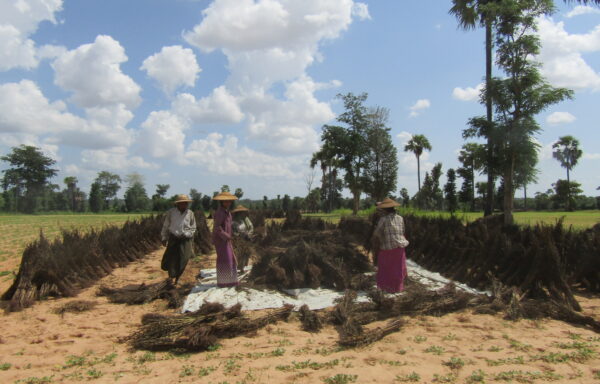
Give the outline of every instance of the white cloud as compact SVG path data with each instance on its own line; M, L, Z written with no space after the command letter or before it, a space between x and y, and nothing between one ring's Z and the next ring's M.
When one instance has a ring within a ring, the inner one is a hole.
M335 39L348 28L354 19L362 20L370 17L367 5L349 0L214 0L203 12L203 20L191 30L184 33L184 40L205 52L219 50L227 57L230 73L225 85L228 92L234 96L246 117L248 134L251 138L265 141L271 150L286 153L307 153L317 148L318 134L315 128L330 120L334 116L329 105L316 99L313 92L323 88L325 84L315 83L306 73L306 69L315 62L324 60L318 48L324 40ZM282 84L286 90L283 100L272 95L272 86L278 83ZM327 84L334 87L340 83Z
M352 14L356 16L361 20L367 20L365 19L371 20L371 17L369 13L368 6L367 4L363 3L355 3L352 8Z
M584 153L583 156L584 159L589 160L600 160L600 153Z
M417 117L423 110L428 109L431 105L430 101L427 99L419 99L414 105L409 108L411 112L410 111L409 117Z
M55 13L62 9L62 0L18 0L16 1L4 1L0 2L0 71L5 71L10 69L19 67L27 69L31 69L37 67L39 60L34 41L29 38L37 29L38 24L46 20L56 24Z
M554 85L579 90L583 89L600 90L600 74L585 61L582 54L600 51L600 24L586 34L571 34L566 31L564 22L554 22L553 18L543 17L538 20L539 24L539 34L542 46L540 54L537 58L542 64L542 74Z
M244 146L239 146L238 139L234 136L229 135L225 137L218 133L210 133L206 139L193 141L190 145L185 155L188 160L195 165L206 167L208 172L216 174L226 174L230 176L286 177L298 177L290 169L290 159L280 158L261 153Z
M600 14L600 9L597 8L592 6L586 5L577 5L576 7L565 15L566 18L571 18L582 15L587 14Z
M86 109L87 118L85 119L68 112L65 103L61 101L50 102L35 83L29 80L23 80L18 83L8 83L0 85L0 132L6 133L45 136L47 143L55 144L64 144L87 148L99 149L119 145L128 145L131 141L131 132L125 128L133 116L123 105L91 108Z
M127 147L113 147L113 148L102 150L83 150L81 153L81 164L85 169L96 170L100 169L124 171L125 170L148 169L157 169L160 167L155 163L146 162L141 156L129 156Z
M546 123L553 125L562 124L566 124L574 122L577 118L575 116L568 112L553 112L553 113L549 115L546 119Z
M153 55L145 59L140 69L145 70L150 77L159 83L160 87L165 93L170 95L178 88L182 86L193 87L201 70L197 62L196 57L191 49L182 47L178 45L176 46L163 47L160 52Z
M167 111L158 111L152 112L142 125L142 130L139 136L139 142L140 148L143 148L144 152L155 158L163 158L170 159L181 164L187 163L183 157L185 136L184 132L189 126L177 116Z
M403 150L403 148L412 138L413 135L411 133L404 131L403 131L396 135L399 140L402 148L398 147Z
M546 144L541 143L541 142L534 138L532 141L538 145L537 149L539 158L541 160L548 160L553 158L553 150L552 145L553 147L554 142L553 142Z
M119 104L123 104L130 109L135 108L140 102L140 87L128 76L121 71L120 64L127 61L124 48L110 36L98 35L94 43L82 45L59 56L52 65L55 71L55 83L63 89L73 92L72 101L81 107L87 108Z
M475 87L468 87L466 88L456 87L453 89L452 96L455 99L463 101L475 101L479 100L480 93L484 87L484 83L480 83Z
M214 89L209 96L196 100L194 96L187 93L179 94L173 103L172 108L173 112L180 116L188 119L194 124L227 123L240 123L244 117L236 98L230 94L224 85Z

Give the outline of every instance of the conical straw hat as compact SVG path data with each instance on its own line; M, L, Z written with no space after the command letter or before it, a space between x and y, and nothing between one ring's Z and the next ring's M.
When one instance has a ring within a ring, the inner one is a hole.
M219 201L236 200L238 199L237 196L230 194L232 193L226 192L222 192L213 197L213 200Z
M174 204L177 204L183 202L190 202L194 201L192 200L185 194L180 194L176 196L176 201L175 199Z
M232 213L243 212L247 212L250 210L242 205L237 206L235 209L230 212Z
M402 205L393 200L389 198L385 198L383 201L378 204L377 203L377 208L381 209L390 208L400 206Z

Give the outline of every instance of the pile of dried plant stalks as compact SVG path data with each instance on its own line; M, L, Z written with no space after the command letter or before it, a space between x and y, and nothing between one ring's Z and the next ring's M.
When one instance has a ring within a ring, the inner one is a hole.
M325 287L339 290L350 289L361 289L372 286L374 279L364 276L365 272L372 271L372 266L367 256L357 248L356 244L348 236L344 236L334 225L326 223L322 220L303 218L298 216L288 217L284 223L273 223L268 228L268 234L257 249L258 256L249 276L249 285L257 287L266 287L274 289L309 288Z
M506 286L513 287L524 293L526 298L552 300L575 310L581 309L573 295L573 289L581 289L593 292L600 292L600 228L594 228L583 231L566 230L560 221L555 225L521 226L504 226L502 216L494 216L464 225L458 218L422 217L409 215L405 218L406 236L410 242L406 256L429 270L440 273L450 279L461 282L478 289L488 289L491 283L490 275ZM343 218L338 226L342 231L368 247L370 243L368 236L376 222L358 218Z
M98 303L94 301L82 300L72 300L67 303L53 309L52 313L58 314L62 316L65 313L79 313L91 310L95 308Z
M205 303L198 311L174 316L167 316L159 314L147 314L143 316L140 328L125 340L134 348L154 351L171 350L203 351L216 344L219 339L230 338L253 333L271 323L287 319L292 310L292 306L286 306L282 308L268 311L267 313L257 317L251 317L241 312L241 305L238 304L226 310L221 304Z
M163 299L167 300L169 308L179 308L183 303L182 297L186 295L192 286L185 286L175 287L168 278L162 282L151 284L132 285L120 288L110 288L102 285L97 292L97 296L106 296L110 302L117 303L121 303L131 305L145 304L158 299Z
M203 211L195 211L196 228L196 232L193 240L194 244L194 248L195 254L208 254L212 252L213 248L211 238L211 234L207 224L207 220L205 215Z

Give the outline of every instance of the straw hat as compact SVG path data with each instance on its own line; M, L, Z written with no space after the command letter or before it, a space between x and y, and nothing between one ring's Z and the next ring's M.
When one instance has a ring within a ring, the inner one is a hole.
M220 201L224 201L231 200L231 201L239 199L237 197L237 196L230 194L232 193L226 192L222 192L213 197L213 200Z
M390 208L400 206L402 205L393 200L389 198L385 198L383 201L378 204L377 203L377 208L381 209Z
M230 212L232 213L243 212L247 212L250 210L242 205L237 206L235 209Z
M177 204L183 202L188 202L188 203L193 201L185 194L180 194L176 196L176 201L175 199L174 204Z

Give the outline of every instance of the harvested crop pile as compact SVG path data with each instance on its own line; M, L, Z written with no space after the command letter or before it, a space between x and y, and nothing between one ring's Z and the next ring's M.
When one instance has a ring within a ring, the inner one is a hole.
M155 351L180 349L192 351L202 351L217 343L219 339L229 338L252 333L267 325L278 321L287 319L292 310L291 306L269 311L268 313L258 317L251 318L241 313L241 306L238 304L226 310L221 304L205 303L198 311L176 316L166 316L158 314L149 314L144 316L140 328L125 340L134 348Z
M97 306L97 302L93 301L83 300L74 300L53 309L52 312L56 314L62 315L65 313L79 313L91 310Z
M197 227L194 237L193 241L194 245L194 250L196 254L209 254L213 248L211 238L211 234L209 229L207 223L206 217L202 211L195 211L196 228Z
M540 299L549 299L573 309L581 310L573 295L572 288L583 289L593 292L600 292L600 231L593 229L579 232L564 228L560 222L553 226L516 226L504 227L501 215L483 219L465 225L457 219L409 216L404 217L406 225L406 236L410 242L407 256L429 270L441 273L448 278L465 283L480 290L490 286L490 274L504 285L517 288L529 298ZM339 225L343 232L360 241L368 241L362 234L368 233L372 225L367 219L342 219Z
M336 229L326 229L332 226L320 220L295 218L286 220L284 224L274 224L269 227L268 235L263 241L259 250L258 260L254 264L249 277L250 285L281 289L310 287L311 288L323 287L342 290L364 285L364 279L353 278L373 269L365 254L359 251L353 242Z
M37 300L50 296L73 296L81 289L89 286L102 277L108 274L115 268L124 266L130 262L141 258L160 247L160 232L162 224L162 217L150 216L141 219L127 222L121 227L109 226L99 231L95 230L86 233L76 230L62 231L62 237L50 242L42 233L39 239L28 245L23 254L19 271L12 285L2 296L2 300L10 300L8 310L17 310L31 305Z
M181 297L189 292L191 286L185 286L177 288L173 286L170 280L168 279L158 283L146 285L145 284L129 286L121 288L111 288L103 286L98 289L97 296L106 296L112 303L122 303L130 305L136 305L148 303L158 299L167 299L170 308L177 308L181 306L183 302Z
M254 243L244 238L236 236L232 240L235 257L236 256L238 270L242 273L246 267L250 264L250 261L254 259L256 253Z

